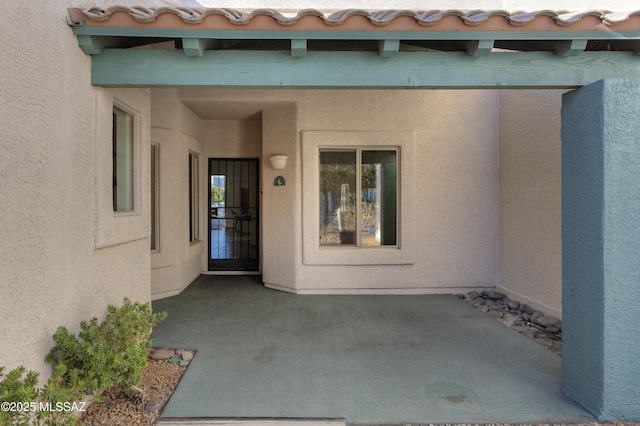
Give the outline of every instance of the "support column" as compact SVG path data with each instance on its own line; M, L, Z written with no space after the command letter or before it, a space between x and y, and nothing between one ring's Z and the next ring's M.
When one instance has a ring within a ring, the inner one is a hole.
M640 80L612 80L599 81L564 95L562 111L562 238L563 248L563 330L562 390L601 420L640 421Z

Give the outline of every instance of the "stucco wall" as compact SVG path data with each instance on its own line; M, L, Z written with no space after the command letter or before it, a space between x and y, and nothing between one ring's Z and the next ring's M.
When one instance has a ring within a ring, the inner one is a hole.
M0 45L0 179L0 293L0 364L10 370L21 364L41 372L44 381L51 369L43 360L53 343L52 336L59 324L77 332L81 320L104 315L108 304L120 304L124 296L144 302L150 300L148 240L148 228L143 228L141 239L135 238L99 249L95 247L99 231L100 201L96 188L101 166L110 160L110 131L102 135L99 130L111 122L111 108L114 91L93 88L90 83L90 58L77 47L77 40L66 23L67 8L77 2L66 0L27 2L16 0L5 0L0 3L0 25L6 37ZM129 91L127 102L148 125L150 104L148 90ZM138 218L148 214L148 207L142 198ZM144 156L148 140L143 131L140 154ZM121 233L119 223L114 225L114 233ZM144 162L141 177L148 169L148 162ZM106 144L109 153L106 159L102 156ZM142 178L140 185L148 185L148 179Z
M500 191L498 277L498 288L513 298L541 310L550 315L561 317L562 285L561 196L561 144L560 137L562 90L502 90L500 94Z
M181 291L207 267L204 263L206 228L204 216L206 211L203 207L206 203L204 186L207 164L201 139L203 122L177 99L177 91L173 89L162 90L152 90L151 142L159 145L160 160L159 165L160 174L159 191L159 228L160 242L158 250L151 254L151 268L152 298L156 299L177 294ZM200 232L201 238L199 242L189 243L188 201L188 151L200 153L200 197L201 215Z
M205 157L232 158L257 158L261 157L262 151L262 119L255 120L206 120L203 124L203 142L205 146Z
M302 292L368 291L453 292L473 288L495 287L496 280L497 244L497 223L498 93L494 91L320 91L300 90L258 91L218 90L179 90L179 98L190 101L278 102L293 105L263 110L262 150L263 154L263 231L264 281L272 286ZM304 264L302 258L302 222L315 220L302 215L302 205L319 195L301 189L304 145L300 134L309 130L318 131L405 132L413 136L415 149L400 165L415 170L415 199L408 212L419 218L414 229L408 229L415 241L415 261L410 265L378 266L354 266L350 264L323 266ZM287 182L287 187L273 187L273 179L278 173L269 167L267 157L276 153L289 155L288 167L281 172ZM207 153L218 156L215 146L210 146L213 137L205 136Z

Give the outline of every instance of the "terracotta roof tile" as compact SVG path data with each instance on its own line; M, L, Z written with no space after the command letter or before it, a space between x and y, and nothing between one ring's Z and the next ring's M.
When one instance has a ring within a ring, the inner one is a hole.
M576 12L545 10L529 12L520 11L510 12L503 10L376 10L351 9L329 12L313 9L305 9L288 13L270 9L257 9L249 11L225 8L202 8L168 7L149 8L140 6L113 6L106 9L91 7L83 9L70 9L71 20L78 21L83 17L95 22L108 21L116 12L126 12L136 21L142 23L152 23L160 16L166 14L176 15L188 24L198 24L203 22L206 17L213 15L219 15L227 19L230 23L238 25L247 25L256 17L264 15L272 18L279 24L285 26L295 25L303 17L314 16L322 20L325 24L333 27L342 25L351 18L358 16L366 19L374 26L387 26L400 17L411 17L421 26L433 26L450 16L456 17L467 26L474 27L485 23L495 17L501 18L513 26L518 27L525 26L533 22L536 18L545 17L552 19L558 26L572 26L590 17L598 18L605 26L615 26L640 15L640 10L629 12L592 11Z

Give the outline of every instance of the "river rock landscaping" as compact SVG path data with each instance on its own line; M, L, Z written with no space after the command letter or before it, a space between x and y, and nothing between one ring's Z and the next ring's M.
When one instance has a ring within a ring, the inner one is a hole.
M562 357L562 323L560 319L548 315L516 300L511 299L502 293L491 291L473 291L465 294L457 294L456 296L491 316L505 325L515 330Z

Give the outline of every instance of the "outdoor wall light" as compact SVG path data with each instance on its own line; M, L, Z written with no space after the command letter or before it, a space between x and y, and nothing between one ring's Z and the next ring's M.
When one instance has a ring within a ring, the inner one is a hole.
M287 155L271 155L273 156L269 157L270 163L273 168L277 170L281 170L285 168L286 166L287 161L288 157Z

